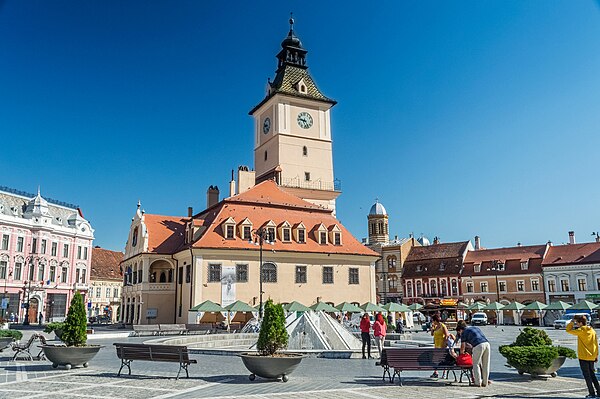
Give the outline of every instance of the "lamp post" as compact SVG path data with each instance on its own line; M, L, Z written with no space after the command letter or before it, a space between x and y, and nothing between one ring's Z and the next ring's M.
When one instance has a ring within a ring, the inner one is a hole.
M259 228L252 233L258 238L259 252L259 319L262 320L263 314L263 246L264 242L269 242L270 244L268 230L264 228ZM258 243L250 241L256 245Z
M31 280L28 281L28 282L23 285L23 295L24 295L23 299L25 299L25 292L27 292L27 300L24 305L24 312L23 325L29 325L29 314L28 314L30 303L29 304L30 298L31 284Z
M11 266L8 270L8 275L5 275L4 282L4 289L2 299L2 319L4 319L5 318L6 310L8 303L5 304L5 300L7 292L7 279L13 275L13 269Z
M487 268L487 271L494 271L496 286L497 302L500 302L500 296L498 278L498 274L499 268L498 266L500 262L499 260L495 260L493 261L493 265L491 268Z

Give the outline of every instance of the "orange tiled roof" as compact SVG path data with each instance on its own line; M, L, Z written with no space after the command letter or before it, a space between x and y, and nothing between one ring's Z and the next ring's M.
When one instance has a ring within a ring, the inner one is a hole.
M123 258L124 254L121 252L108 250L98 247L94 247L92 250L91 267L90 280L121 280L120 269L119 265Z
M600 243L595 242L591 243L550 246L541 266L547 266L573 264L579 264L600 263Z
M193 244L194 248L242 249L256 250L256 245L240 238L237 229L235 239L225 239L222 229L222 223L232 217L238 224L247 217L252 223L254 229L259 228L271 220L278 226L285 221L296 227L301 221L306 228L306 243L299 243L293 240L289 242L282 242L279 238L279 231L276 242L272 245L267 245L268 249L280 251L323 253L352 254L376 256L379 255L362 244L332 215L331 211L322 208L283 191L272 181L266 181L261 183L244 193L225 199L215 206L208 209L194 217L203 219L203 224L206 229L200 238ZM337 224L341 231L342 237L342 245L337 246L330 243L322 245L317 242L311 231L322 223L325 227Z
M144 220L148 233L149 242L148 243L148 252L152 252L164 254L171 254L176 252L182 245L184 241L185 224L188 219L180 217L158 215L148 214L144 214Z

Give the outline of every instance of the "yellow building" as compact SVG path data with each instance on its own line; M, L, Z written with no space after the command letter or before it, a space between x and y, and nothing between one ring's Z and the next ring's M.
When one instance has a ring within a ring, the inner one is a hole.
M298 301L308 306L319 301L337 304L345 301L359 303L376 301L374 263L378 255L357 241L332 214L332 210L327 210L285 192L274 181L268 180L243 193L225 199L196 215L185 218L146 214L138 208L131 226L123 267L126 284L124 288L122 322L135 324L164 323L185 323L194 320L188 318L188 310L207 299L225 305L238 300L257 306L260 301L259 265L262 256L263 301L269 298L282 303ZM261 247L259 233L264 231Z
M92 260L90 278L90 284L87 309L88 313L88 317L102 318L105 322L116 322L119 318L121 299L121 292L123 284L123 279L120 273L120 263L123 258L123 253L104 249L97 246L92 249Z

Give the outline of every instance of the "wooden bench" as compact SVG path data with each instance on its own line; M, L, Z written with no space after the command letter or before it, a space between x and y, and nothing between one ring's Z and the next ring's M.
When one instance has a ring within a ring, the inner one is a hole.
M151 335L155 335L159 334L159 325L133 325L133 329L135 337L136 336L140 336L144 333L151 333Z
M391 383L397 374L399 378L399 384L402 386L401 372L407 370L445 370L454 372L454 370L460 371L460 383L464 375L471 384L472 379L472 367L461 367L450 361L451 359L447 349L441 348L386 348L382 350L380 361L375 364L382 366L384 370L382 379L385 381L386 373ZM456 374L454 374L454 382L457 382ZM390 375L390 369L393 369L393 374Z
M164 335L168 333L186 334L188 331L185 324L159 324L159 335Z
M119 343L114 343L117 353L118 358L121 359L121 366L118 373L119 377L124 366L128 366L129 374L131 376L131 362L135 360L167 362L179 363L180 367L176 379L178 380L181 370L184 369L186 373L186 377L189 379L188 366L193 363L197 363L197 361L189 358L188 348L186 346L170 345L151 345L141 344Z

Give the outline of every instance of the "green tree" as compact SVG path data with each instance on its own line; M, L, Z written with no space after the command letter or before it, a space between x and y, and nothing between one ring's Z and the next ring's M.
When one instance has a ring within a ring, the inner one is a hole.
M68 346L85 346L87 339L87 319L82 295L77 291L72 298L67 316L63 328L63 332L61 336L62 341Z
M285 319L283 307L281 304L274 305L272 300L269 299L265 304L264 313L264 317L261 324L259 336L257 344L257 350L264 356L270 356L279 350L287 347L288 341L288 334L285 325Z

